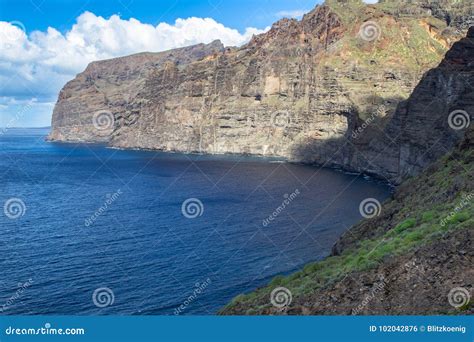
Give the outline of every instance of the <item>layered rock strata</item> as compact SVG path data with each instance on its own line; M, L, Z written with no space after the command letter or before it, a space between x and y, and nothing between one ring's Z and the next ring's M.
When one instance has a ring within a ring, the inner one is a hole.
M318 6L299 20L282 18L267 33L254 37L249 43L239 48L226 48L219 42L158 53L146 53L105 61L95 62L62 89L53 113L51 141L105 142L112 146L198 153L232 153L282 157L295 162L317 163L370 173L397 182L403 177L412 174L431 160L431 155L420 157L410 135L423 128L419 118L407 121L403 110L408 104L403 102L395 115L396 107L407 98L426 70L436 65L458 35L448 24L431 13L423 12L400 16L385 4L366 6L360 1L328 0L325 5ZM449 135L443 139L450 142L461 137ZM408 125L412 132L404 132L404 138L398 136ZM420 94L431 89L419 89ZM382 139L387 134L390 140Z

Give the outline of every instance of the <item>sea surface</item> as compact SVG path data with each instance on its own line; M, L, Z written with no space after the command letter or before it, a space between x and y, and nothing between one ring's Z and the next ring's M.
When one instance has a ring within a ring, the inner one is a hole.
M160 152L116 150L97 145L51 143L45 141L48 129L10 129L0 137L0 314L119 315L167 315L214 314L234 297L268 283L274 276L298 271L307 263L327 256L338 237L361 218L358 205L367 197L382 201L390 195L390 187L374 180L333 170L310 166L288 164L277 160L242 156L207 156L164 153Z

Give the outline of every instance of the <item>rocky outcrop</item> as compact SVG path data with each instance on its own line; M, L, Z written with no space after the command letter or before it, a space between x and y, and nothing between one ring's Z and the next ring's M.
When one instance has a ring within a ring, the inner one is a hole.
M457 32L448 30L448 24L429 13L421 12L402 18L390 11L386 4L367 6L360 1L328 0L325 5L319 6L304 16L302 20L281 19L267 33L257 36L241 48L225 48L218 42L154 54L147 53L94 63L62 89L53 114L51 140L66 141L105 142L116 147L204 153L236 153L283 157L296 162L312 162L375 174L395 182L405 176L414 174L432 159L430 154L419 159L417 147L410 145L413 139L407 131L400 139L398 123L416 130L421 128L420 117L411 121L403 119L405 102L394 115L399 103L407 98L425 71L439 63L447 49L458 36ZM380 134L381 130L391 138L386 141Z

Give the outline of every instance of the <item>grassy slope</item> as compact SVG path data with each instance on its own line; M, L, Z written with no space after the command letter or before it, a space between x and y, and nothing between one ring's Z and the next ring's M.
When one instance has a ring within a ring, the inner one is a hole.
M322 261L307 265L303 270L288 277L277 277L267 286L247 295L237 296L221 313L226 314L257 314L265 312L271 305L269 300L271 291L277 286L283 286L290 289L294 298L299 301L319 289L327 288L347 274L355 274L373 269L381 263L405 254L437 241L447 234L456 231L474 228L474 181L472 176L474 172L474 157L472 140L466 140L464 147L443 158L418 177L408 180L399 188L394 198L383 205L383 215L376 219L363 221L352 229L355 238L345 244L339 255L333 255Z
M439 34L446 28L446 23L431 16L416 16L401 18L396 18L386 12L382 4L375 5L370 7L357 1L352 3L342 4L333 0L329 0L325 2L342 20L346 28L351 34L346 35L339 44L342 55L338 55L330 62L341 63L347 61L356 62L360 65L372 66L375 64L384 67L388 65L399 66L401 62L406 69L416 71L424 71L438 63L447 50L446 43ZM362 24L369 20L377 23L380 29L380 35L376 42L365 42L357 37ZM426 22L432 23L432 32L425 26Z

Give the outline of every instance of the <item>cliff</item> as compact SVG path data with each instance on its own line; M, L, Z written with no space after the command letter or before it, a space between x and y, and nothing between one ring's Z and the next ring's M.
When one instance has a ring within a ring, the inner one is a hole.
M109 60L94 62L88 65L85 71L66 84L60 93L53 112L51 140L62 141L107 142L112 143L114 135L119 135L122 128L138 124L140 116L145 114L137 110L140 99L137 95L144 87L147 80L156 69L173 65L185 65L193 61L201 60L205 57L223 51L224 47L219 40L207 45L203 44L157 53L143 53Z
M379 0L380 4L388 11L396 15L401 16L417 14L423 13L431 15L439 19L444 21L452 28L460 30L467 29L474 24L474 3L469 0L454 1L450 0Z
M474 129L470 122L469 114L474 112L474 27L471 27L466 37L453 46L439 66L426 73L408 100L401 104L388 124L383 136L375 138L378 145L372 146L373 150L402 146L404 165L415 165L420 174L405 181L398 187L393 197L376 210L375 214L353 227L340 238L329 257L322 261L305 266L303 270L288 277L277 277L267 286L249 294L240 296L222 310L221 314L351 314L360 315L461 314L474 313L471 298L474 279L472 242L474 237ZM439 159L427 168L428 160ZM416 160L409 158L414 155L424 156Z
M95 62L62 89L53 113L51 141L104 142L116 147L204 153L236 153L284 157L291 161L317 163L370 173L398 182L404 177L415 174L438 157L438 153L425 155L423 148L433 141L415 135L418 130L429 131L420 120L430 114L420 112L416 118L406 117L407 99L425 71L437 65L449 47L458 40L464 27L450 17L470 16L471 10L467 1L444 0L437 8L427 8L425 4L410 5L421 10L405 11L405 6L389 1L380 4L368 6L359 1L328 0L324 5L318 6L299 20L281 19L267 33L254 37L249 43L239 48L225 48L218 42L159 53L146 53L107 61ZM457 103L451 101L446 110L430 123L449 148L463 137L447 129L442 120ZM450 97L449 90L439 88L440 97ZM432 89L417 89L421 96ZM454 4L448 8L441 4Z
M397 182L419 173L429 165L450 151L463 138L465 130L473 119L474 107L474 27L470 28L466 37L455 43L438 66L425 74L408 99L399 103L394 115L385 120L385 124L381 125L377 122L378 118L364 121L354 130L352 136L340 141L319 143L314 146L313 161L375 174ZM341 147L346 141L350 142Z

